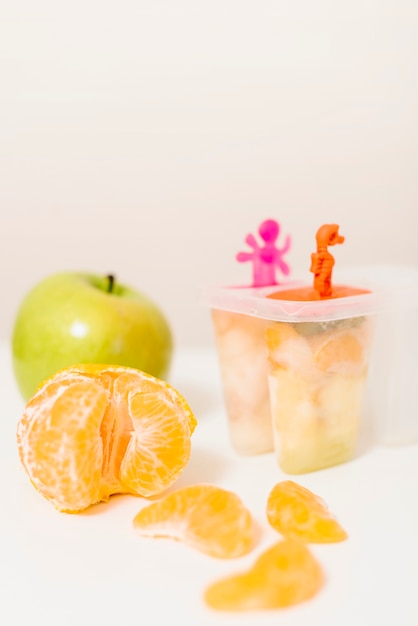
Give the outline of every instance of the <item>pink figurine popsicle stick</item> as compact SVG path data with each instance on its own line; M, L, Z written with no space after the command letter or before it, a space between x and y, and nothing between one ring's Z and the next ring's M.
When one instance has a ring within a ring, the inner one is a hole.
M276 269L279 269L283 275L287 276L290 272L289 265L284 261L283 257L290 248L292 238L288 235L282 248L275 246L280 233L280 226L278 222L269 218L261 223L258 232L264 244L259 245L252 234L247 235L245 241L254 250L251 252L240 252L236 255L236 259L240 262L252 261L253 267L253 287L266 286L278 284L276 277Z

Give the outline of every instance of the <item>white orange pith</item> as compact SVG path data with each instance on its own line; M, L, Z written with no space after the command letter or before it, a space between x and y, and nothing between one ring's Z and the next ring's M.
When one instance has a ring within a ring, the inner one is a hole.
M181 394L167 383L135 369L109 365L80 365L63 369L43 384L27 404L17 427L17 440L20 459L34 486L60 510L70 512L80 511L95 503L107 500L113 493L128 493L145 497L159 494L173 484L189 460L192 434L196 425L195 417Z
M139 534L150 537L170 537L181 541L201 551L218 558L234 558L247 553L252 549L254 542L254 528L251 514L237 495L232 492L213 485L201 484L183 488L166 495L160 500L144 507L134 519L134 526Z

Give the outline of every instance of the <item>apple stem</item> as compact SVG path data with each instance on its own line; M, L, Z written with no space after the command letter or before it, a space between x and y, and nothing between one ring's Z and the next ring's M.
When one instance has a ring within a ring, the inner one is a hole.
M108 280L107 292L112 294L113 290L115 279L114 275L110 274L105 277L108 279Z

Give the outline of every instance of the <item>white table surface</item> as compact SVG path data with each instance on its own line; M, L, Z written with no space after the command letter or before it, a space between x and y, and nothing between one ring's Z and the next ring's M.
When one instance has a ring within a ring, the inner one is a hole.
M265 517L266 497L275 483L288 477L278 469L273 454L239 458L229 446L216 354L210 350L177 352L170 380L187 398L198 419L190 462L175 486L179 487L199 482L209 482L236 491L251 510L261 530L259 543L251 554L229 561L214 559L173 540L140 538L133 530L132 519L145 501L129 496L114 496L109 503L99 505L78 516L60 513L34 490L19 465L15 442L15 427L23 406L14 382L8 345L0 346L0 394L2 405L0 445L0 622L6 625L46 626L132 624L154 625L168 623L198 626L220 625L351 626L393 624L417 626L418 620L418 445L392 449L372 446L350 462L340 466L292 478L322 496L350 535L345 543L310 547L324 567L327 580L324 589L313 601L286 610L252 613L220 613L209 610L202 600L203 591L212 581L249 567L261 552L280 537L268 524Z

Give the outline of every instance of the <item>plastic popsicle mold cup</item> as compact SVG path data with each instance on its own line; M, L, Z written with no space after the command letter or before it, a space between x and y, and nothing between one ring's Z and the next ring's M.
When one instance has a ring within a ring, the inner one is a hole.
M297 474L308 472L345 462L354 456L358 442L366 388L370 350L372 343L374 324L374 316L363 316L319 321L291 322L271 322L266 330L269 370L268 374L275 449L279 465L286 473Z
M355 295L316 301L288 300L290 287L277 287L243 288L214 287L204 290L203 299L211 308L217 337L217 346L228 416L229 430L233 447L241 453L255 454L257 446L274 449L279 466L287 473L302 473L345 462L355 454L363 409L370 351L372 344L376 315L380 311L381 301L379 292L358 291ZM294 282L295 289L309 288L306 284Z
M228 422L228 428L231 445L240 455L253 455L272 451L274 447L268 381L268 365L265 341L265 320L254 316L215 307L212 311L212 317L222 382L224 399Z
M311 256L310 271L314 274L313 286L278 291L268 296L285 302L309 303L310 319L305 314L296 321L278 321L270 323L266 330L269 370L269 384L275 448L278 462L285 473L296 474L313 471L345 462L353 457L358 443L367 382L368 368L374 328L374 319L370 314L365 296L371 294L368 290L343 285L333 286L332 281L334 259L327 248L344 242L337 224L323 224L316 233L317 250ZM334 303L349 304L351 298L356 311L344 315Z
M314 288L303 281L294 281L286 286L232 287L209 288L204 291L203 300L212 310L219 359L232 443L238 451L249 454L274 449L279 466L287 473L297 474L316 470L343 462L353 457L358 442L367 380L370 349L372 345L375 317L382 307L379 293L362 286L331 285L333 259L321 242L324 234L337 244L343 241L336 225L324 225L317 233L318 250L312 256L311 270L314 275Z
M231 444L238 454L249 455L272 451L274 447L268 383L268 368L265 338L265 327L266 321L262 318L248 314L245 309L242 313L239 305L235 309L222 301L220 307L212 306L212 318L220 368ZM279 270L285 277L290 273L290 269L284 258L291 245L290 236L286 236L284 243L280 248L278 244L281 228L279 222L267 218L258 227L259 243L254 235L248 234L245 240L251 251L239 252L235 258L241 263L251 262L252 272L252 287L255 293L263 287L277 285L276 275ZM231 287L225 291L227 299L247 292L248 287ZM211 307L210 296L207 302Z
M286 321L271 323L266 329L269 369L269 382L275 449L279 464L286 473L296 474L311 471L346 461L353 456L358 438L367 377L368 357L372 334L372 325L367 317L360 316L355 318L312 320L291 322ZM319 228L316 234L317 250L312 254L310 271L314 274L313 287L301 287L275 293L268 296L282 300L319 302L349 295L358 295L362 293L347 287L333 288L332 281L334 259L327 247L345 242L336 224L325 224Z
M367 393L368 411L370 415L375 440L384 445L409 445L418 443L418 268L414 267L390 265L371 266L361 272L363 276L367 273L373 282L374 288L380 290L384 295L386 304L378 317L370 362L369 381Z

